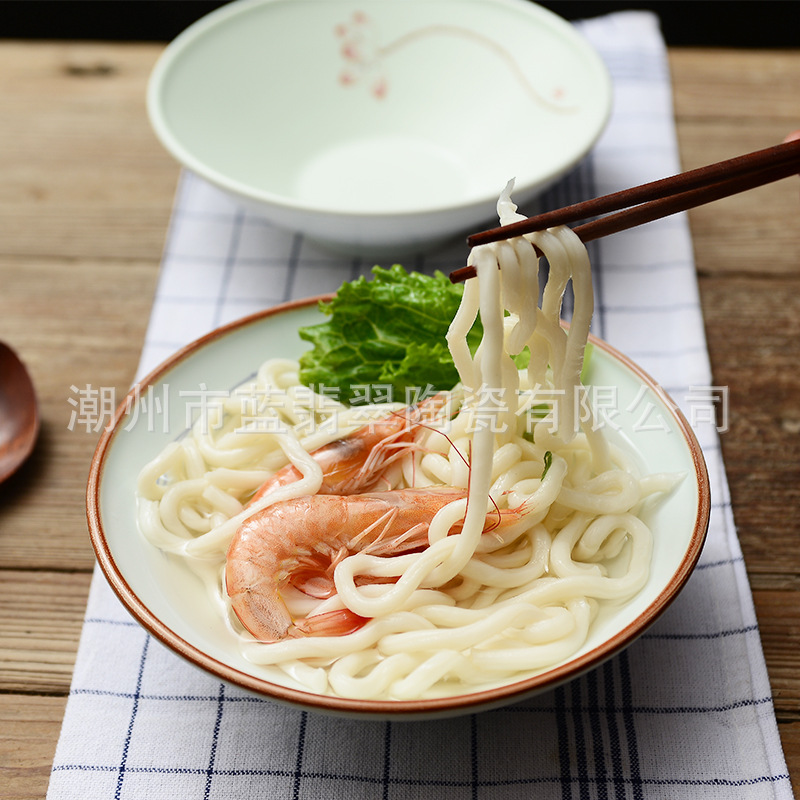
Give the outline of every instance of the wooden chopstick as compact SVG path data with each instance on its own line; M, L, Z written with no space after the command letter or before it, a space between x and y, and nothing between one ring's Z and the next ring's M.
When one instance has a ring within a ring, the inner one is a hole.
M467 240L470 247L502 240L611 212L617 212L576 227L574 231L584 243L738 193L785 178L800 172L800 139L768 148L552 211L514 223L471 235ZM457 283L475 275L474 267L464 267L450 273L451 282Z

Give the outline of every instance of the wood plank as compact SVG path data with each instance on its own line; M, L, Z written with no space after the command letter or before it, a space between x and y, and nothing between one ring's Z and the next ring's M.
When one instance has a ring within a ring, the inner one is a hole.
M800 380L795 368L800 354L800 299L796 291L800 283L800 274L793 277L763 276L755 270L753 274L719 279L713 276L701 278L700 285L704 301L707 338L725 378L731 380L731 386L749 387L751 381L756 381L753 392L741 390L740 400L751 403L747 410L758 411L775 419L774 437L793 442L794 423L800 419L800 407L792 395ZM777 389L773 402L767 409L763 391L765 383ZM741 420L744 432L747 420Z
M670 50L670 66L674 80L674 99L683 169L690 169L779 143L788 132L800 127L795 89L800 82L800 52L768 51L709 51L679 48ZM800 259L800 243L786 209L797 208L800 201L800 181L789 179L698 208L690 213L698 271L702 274L753 272L795 275Z
M106 399L122 397L133 379L148 318L179 168L152 135L144 110L144 85L162 46L1 42L0 47L0 90L5 135L0 154L0 218L15 221L0 239L0 337L15 347L32 372L41 404L42 433L32 460L13 479L0 487L0 566L52 569L91 569L94 560L86 532L84 505L85 481L100 429L69 428L77 388L102 387Z
M721 438L739 536L746 553L747 566L755 582L759 576L792 589L800 588L800 522L795 512L800 506L800 373L796 367L800 360L800 277L787 278L750 276L725 279L705 278L700 281L715 384L730 387L730 428ZM798 674L800 674L800 648L796 649Z
M781 736L784 747L788 771L792 779L792 785L794 796L800 795L800 782L796 776L800 775L800 722L794 721L786 721L778 714L778 720L780 728Z
M158 262L108 262L79 260L68 264L51 259L26 259L24 271L13 258L0 257L0 284L6 289L0 296L0 338L12 344L28 366L38 391L43 430L31 460L13 478L0 486L0 567L90 570L94 562L85 524L85 491L90 462L102 428L109 418L98 413L95 425L87 414L72 419L83 391L89 386L101 389L111 409L123 398L132 382L140 354L158 272Z
M45 797L54 755L66 702L66 697L40 697L21 695L0 694L0 796L5 800L40 800Z
M754 586L754 598L760 618L760 633L767 663L777 716L784 723L800 724L800 688L797 681L798 657L800 650L800 586L790 589L785 588L764 590Z
M675 102L680 114L710 121L748 116L776 121L785 126L797 126L798 114L796 91L800 75L800 50L739 50L692 48L672 48L669 52ZM735 138L736 131L731 131L731 137Z
M44 798L74 663L94 559L86 531L84 500L86 476L99 432L76 428L69 431L71 386L104 386L121 398L133 378L147 322L179 169L154 138L144 112L144 84L162 46L10 42L0 42L0 102L5 136L0 155L0 219L11 221L0 240L0 337L12 343L26 361L36 383L42 409L43 431L33 458L13 479L0 486L0 651L0 798Z
M144 107L144 90L148 76L162 47L154 45L6 42L0 43L0 97L4 136L0 156L0 218L14 218L14 235L0 237L0 254L20 256L85 257L121 259L159 259L179 168L151 132Z
M800 258L800 242L788 210L800 207L800 178L790 178L700 207L689 212L698 272L703 275L740 274L756 273L795 276ZM681 143L685 167L690 168L779 143L790 128L773 122L768 125L760 122L750 124L746 121L736 124L748 134L740 138L740 147L724 147L721 142L730 122L711 125L688 122L681 126Z
M796 365L800 362L800 244L795 223L800 205L800 183L793 178L694 210L689 214L714 382L730 388L730 430L720 436L738 533L749 577L782 741L794 791L800 794L800 552L799 487L800 469L800 378ZM708 52L678 49L669 52L675 84L674 100L683 167L687 169L774 144L800 125L795 92L800 78L800 52Z
M66 694L69 690L88 596L91 573L54 573L42 571L14 571L5 569L0 584L0 693L15 692L30 694Z
M0 47L0 93L5 145L0 150L0 219L15 221L0 238L0 336L21 352L33 374L42 404L43 432L33 460L15 478L0 487L0 566L26 567L26 571L3 570L0 591L0 790L2 798L44 798L59 732L84 612L93 558L86 531L84 508L85 478L98 433L68 429L70 385L108 386L123 393L131 382L141 348L178 172L177 166L154 139L143 111L143 87L161 46L115 46L1 42ZM80 570L84 573L34 571L39 569ZM36 696L38 692L55 692L60 696Z

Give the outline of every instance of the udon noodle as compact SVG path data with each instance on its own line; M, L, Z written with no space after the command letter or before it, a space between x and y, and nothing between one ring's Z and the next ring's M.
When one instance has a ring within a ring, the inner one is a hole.
M393 553L391 540L379 553L367 547L341 558L332 570L335 592L320 600L284 581L279 593L292 619L311 619L343 608L367 622L343 635L303 635L301 627L274 642L257 641L240 623L226 589L226 554L242 523L264 509L317 495L323 478L310 452L397 409L399 405L343 406L299 384L297 362L273 358L261 366L255 378L207 410L188 432L143 469L138 482L140 530L155 547L172 554L199 575L242 653L253 663L277 667L310 691L357 698L414 699L482 689L550 668L581 649L601 604L626 602L644 586L650 571L652 535L639 513L649 500L673 487L675 476L641 476L633 456L609 444L581 398L581 372L593 306L590 267L585 247L568 228L558 228L474 249L469 257L478 275L466 283L460 307L447 338L461 381L451 392L449 413L433 415L415 431L415 441L384 469L381 489L428 492L451 486L463 491L432 515L424 547ZM298 469L297 480L279 486L249 505L253 492L289 462ZM571 281L575 308L568 330L560 324L562 297ZM465 337L479 314L485 334L473 358ZM502 225L520 218L506 191L497 206ZM540 302L540 264L532 243L547 256L549 272ZM511 357L529 351L528 365L520 369Z

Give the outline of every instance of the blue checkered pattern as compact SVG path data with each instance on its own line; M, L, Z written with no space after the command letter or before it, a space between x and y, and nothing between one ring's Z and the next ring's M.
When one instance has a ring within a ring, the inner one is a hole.
M713 508L708 541L699 566L681 595L656 624L626 651L578 680L513 707L436 722L370 722L319 716L257 698L200 673L149 637L123 610L98 572L94 578L71 692L50 783L49 800L220 798L436 800L471 798L565 800L792 798L791 788L779 741L755 615L732 516L716 426L700 419L695 426L712 474ZM180 184L140 371L143 375L178 347L218 325L285 300L331 291L373 266L360 259L333 256L245 211L188 173ZM687 222L680 215L591 244L597 299L594 332L632 357L661 382L691 419L693 387L708 387L711 379ZM611 68L616 94L613 119L592 155L544 197L542 206L555 207L679 171L666 57L656 20L649 14L623 12L580 25ZM463 264L467 249L462 243L403 262L426 273Z

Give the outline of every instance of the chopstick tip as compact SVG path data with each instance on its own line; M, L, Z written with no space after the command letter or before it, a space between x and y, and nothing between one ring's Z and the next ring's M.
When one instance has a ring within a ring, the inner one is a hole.
M452 284L462 283L468 279L476 276L476 269L472 266L466 266L456 269L449 273L449 278Z

